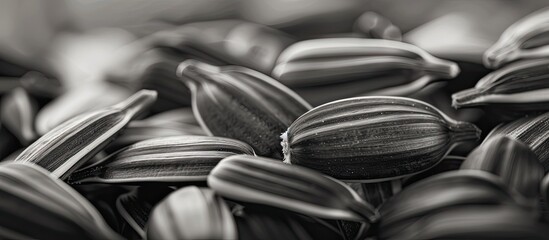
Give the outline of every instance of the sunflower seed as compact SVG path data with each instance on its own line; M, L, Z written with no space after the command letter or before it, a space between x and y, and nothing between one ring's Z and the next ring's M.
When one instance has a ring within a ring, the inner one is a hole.
M237 239L237 229L232 215L228 207L224 201L211 190L206 188L199 188L194 186L190 186L178 190L171 194L154 208L146 228L146 238L151 240L170 239Z
M415 222L424 217L442 210L465 205L476 206L499 205L524 206L525 200L521 194L509 190L505 184L496 176L483 171L473 170L460 170L439 174L423 180L412 185L404 189L382 205L380 209L381 216L380 229L380 237L383 239L388 239L406 229L408 225Z
M282 149L279 143L279 136L295 119L305 112L310 109L310 105L289 89L265 75L246 68L233 66L217 67L194 60L187 60L179 66L178 73L181 78L191 89L193 97L193 110L197 119L202 127L209 135L233 138L246 142L253 147L258 155L276 158L282 158Z
M506 29L501 35L498 41L487 50L484 54L484 66L491 68L498 68L508 63L522 59L543 58L549 56L545 46L549 44L549 33L547 27L549 23L549 8L543 8L522 18Z
M29 164L9 163L0 165L0 210L2 217L0 221L1 226L0 237L4 239L37 239L41 238L56 239L123 239L109 227L99 213L88 201L67 185L39 167Z
M502 135L497 135L488 140L468 155L466 160L462 164L461 169L472 169L486 171L497 175L510 187L514 189L532 202L533 207L538 207L539 191L539 186L544 174L544 170L535 153L526 145L518 140L513 139Z
M396 97L360 97L340 100L325 104L315 108L304 114L295 121L282 136L284 149L285 162L305 166L336 178L349 181L376 182L400 178L426 170L434 166L443 159L450 150L459 143L477 140L480 136L480 131L475 125L465 122L459 122L449 118L439 110L424 102L408 98Z
M112 140L131 120L144 111L156 100L156 92L147 90L142 90L129 98L113 106L77 116L60 125L44 135L23 151L14 161L17 162L28 162L37 164L46 169L59 178L63 179L92 157Z
M129 146L99 162L77 171L70 176L68 181L74 183L124 183L169 182L173 183L205 181L208 175L221 159L236 154L254 154L253 149L248 145L240 141L226 138L205 136L178 136L176 137L166 137L151 139L139 142Z

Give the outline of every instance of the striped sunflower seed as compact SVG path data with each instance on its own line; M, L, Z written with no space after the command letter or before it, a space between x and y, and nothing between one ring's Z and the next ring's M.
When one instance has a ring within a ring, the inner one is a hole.
M125 183L168 182L175 183L205 181L209 173L223 158L237 154L247 154L254 155L254 150L246 143L228 138L205 136L178 136L174 137L165 137L146 140L133 144L122 150L109 156L100 162L74 172L67 181L74 183Z
M154 208L152 212L146 228L146 235L148 240L175 239L237 239L237 229L232 215L229 208L225 202L211 190L206 188L199 188L195 186L190 186L178 190L171 194Z
M36 118L35 127L39 135L43 135L64 122L80 114L110 106L124 100L131 95L130 91L124 88L111 83L101 82L91 82L69 89L57 98L45 106L37 113Z
M282 148L279 143L279 135L297 118L312 107L291 90L265 75L246 68L233 66L217 67L194 60L187 60L178 67L178 74L191 90L193 97L193 110L198 121L208 135L234 138L245 142L251 145L258 155L282 159Z
M1 216L0 221L0 239L39 239L43 238L50 239L123 239L109 227L96 209L83 197L63 182L57 179L41 168L30 164L9 163L0 165L0 212Z
M549 45L549 8L543 8L524 17L507 28L501 35L498 41L489 48L484 54L484 65L489 68L498 68L508 63L519 60L524 59L543 58L548 56L546 45Z
M534 116L524 117L511 122L501 124L495 127L488 135L483 142L487 142L490 139L499 135L505 135L509 137L514 138L528 145L536 154L546 173L549 171L549 112L538 116Z
M466 160L462 164L461 169L472 169L486 171L499 176L509 187L514 189L532 202L533 207L537 209L539 197L539 186L544 174L544 168L540 163L535 153L526 145L518 140L503 135L499 135L493 137L478 147L468 155Z
M484 77L478 82L474 88L467 89L452 95L453 100L452 105L457 108L482 107L501 116L503 120L521 117L530 114L537 114L549 111L548 102L549 104L549 83L546 81L549 76L549 60L545 59L522 61L508 65L489 74Z
M248 203L265 205L287 210L314 217L326 219L345 220L363 223L361 231L357 234L357 238L363 236L369 228L370 224L377 221L379 216L377 210L363 199L349 187L343 183L306 168L288 165L272 159L245 155L236 155L224 159L214 168L208 177L208 184L217 194L230 199Z
M523 206L526 200L522 195L517 192L511 190L496 176L483 171L473 170L460 170L440 174L418 182L404 189L382 205L380 209L381 219L379 227L380 239L390 239L406 229L408 225L413 223L424 217L442 210L464 205L477 206L500 205Z
M117 136L131 120L144 111L156 100L156 92L147 90L142 90L125 100L115 105L99 110L77 116L58 126L41 137L23 151L14 161L21 162L35 163L51 172L53 175L62 179L67 178L69 174L91 158Z
M413 45L396 41L376 39L341 38L332 38L328 39L321 39L307 40L295 43L282 52L272 73L274 77L284 84L291 87L302 87L335 84L354 81L359 83L347 87L346 91L353 91L354 96L366 94L389 95L404 95L412 93L422 88L435 80L454 78L460 71L457 64L434 57L423 50Z
M310 168L339 179L350 181L376 182L400 178L426 170L438 164L450 150L459 143L478 140L481 131L472 123L455 121L437 109L422 101L400 97L376 97L372 96L344 99L322 105L311 110L304 114L295 121L282 136L282 142L286 163L301 165Z
M411 223L405 228L391 237L381 237L380 239L408 240L423 239L439 240L446 239L533 239L546 240L549 234L546 225L540 223L529 214L521 209L510 206L458 206L458 207L446 209L439 212L435 212L419 219Z
M6 127L19 141L23 146L27 146L37 139L38 135L34 128L34 123L38 108L37 102L29 95L27 91L22 88L16 88L2 98L0 110L0 120L4 127Z

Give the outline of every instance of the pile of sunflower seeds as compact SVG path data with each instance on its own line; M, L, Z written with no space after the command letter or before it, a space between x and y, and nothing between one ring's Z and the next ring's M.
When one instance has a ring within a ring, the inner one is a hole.
M436 57L416 46L403 42L400 30L382 16L369 12L357 18L352 37L326 37L303 40L269 27L238 20L224 20L192 23L157 32L131 43L132 54L124 64L113 69L103 80L67 89L54 78L32 71L20 78L17 87L3 95L0 107L0 207L0 239L145 239L156 240L185 239L400 239L549 239L549 27L549 9L543 9L524 18L508 28L484 56L485 67L494 70L472 85L447 95L447 102L456 108L478 108L482 117L493 119L489 124L459 120L460 116L429 99L437 85L468 73L460 64Z

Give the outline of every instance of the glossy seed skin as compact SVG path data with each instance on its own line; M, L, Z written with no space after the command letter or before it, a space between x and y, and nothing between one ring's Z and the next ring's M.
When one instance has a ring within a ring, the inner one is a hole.
M232 215L229 208L223 200L210 189L193 186L189 186L178 190L171 194L154 208L146 228L146 238L152 240L189 239L237 239L237 229Z
M246 68L233 66L217 67L194 60L187 60L179 65L178 73L182 81L190 87L193 97L193 110L198 121L208 135L226 137L240 140L251 145L258 155L282 159L282 148L279 143L279 136L294 120L311 108L309 104L295 93L286 87L265 75Z
M535 153L526 145L518 140L503 135L499 135L493 137L471 152L463 163L460 169L472 169L486 171L497 175L510 187L523 194L523 196L531 201L533 206L537 206L539 197L539 186L544 174L544 170Z
M86 199L65 183L36 165L15 163L0 164L0 210L2 231L0 231L0 239L97 239L123 239L109 227L98 211Z
M361 83L353 86L362 88L354 96L367 95L397 95L401 96L410 94L437 80L454 78L460 72L459 67L455 63L437 58L423 50L413 45L396 41L377 39L339 38L325 38L300 41L286 48L280 55L271 75L278 80L289 87L314 87L326 85L351 84L348 82ZM339 89L350 93L354 89Z
M364 222L374 222L378 220L377 212L371 205L360 198L356 193L343 183L308 169L297 166L292 166L267 158L244 155L236 155L224 159L217 165L208 177L208 186L215 190L221 196L240 201L276 207L289 210L307 215L330 219L344 220Z
M155 182L173 183L196 182L205 181L209 173L218 163L222 159L231 155L242 154L254 155L254 150L246 143L236 140L226 138L207 136L174 136L149 139L131 145L111 155L99 162L77 171L67 181L74 183L108 183L135 184Z
M452 120L437 109L424 102L408 98L374 96L344 99L325 104L315 108L304 114L293 123L282 137L284 149L285 162L310 168L339 179L351 181L376 182L399 178L426 170L436 165L457 144L468 141L476 141L480 135L480 131L474 124Z
M66 178L70 173L90 159L113 139L133 119L139 114L145 111L156 100L156 92L147 90L142 90L116 105L99 110L80 115L60 125L44 135L23 151L14 161L19 162L34 163L46 169L56 176L62 179Z
M456 108L460 108L481 107L485 110L499 115L502 121L519 118L528 115L533 115L543 113L549 110L547 106L549 102L549 84L546 80L549 75L549 60L545 59L535 59L522 61L510 64L487 75L477 82L474 88L464 90L452 95L453 100L452 105Z

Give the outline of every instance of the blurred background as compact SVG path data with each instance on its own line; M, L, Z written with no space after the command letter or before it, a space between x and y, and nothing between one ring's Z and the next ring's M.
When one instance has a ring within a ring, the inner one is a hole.
M499 37L506 28L522 17L549 4L543 0L511 1L507 0L459 1L443 0L394 0L390 1L374 0L161 0L154 1L137 0L0 0L0 94L8 93L21 85L37 99L39 112L35 123L38 133L43 133L76 114L115 103L141 88L151 88L159 91L160 100L153 112L189 106L188 90L175 79L174 69L184 58L197 58L211 63L242 65L270 75L280 52L293 43L309 39L337 37L382 38L406 42L420 47L436 57L456 62L462 71L456 78L432 84L409 96L431 103L452 117L460 120L474 122L483 129L491 129L497 122L478 109L455 110L451 105L451 94L473 86L482 77L490 72L482 63L482 55ZM292 88L314 105L356 94L356 86L343 84L306 88Z
M324 35L349 32L354 21L365 11L373 11L389 19L403 32L405 41L415 44L440 57L475 62L479 62L481 53L496 40L505 28L524 15L548 5L547 1L539 0L514 1L508 0L458 1L444 0L417 0L413 1L399 0L384 1L380 0L171 0L148 1L144 0L51 0L47 1L33 0L0 0L0 73L4 76L17 76L28 70L37 70L54 76L67 84L95 79L117 60L114 51L137 39L154 32L191 22L219 19L241 19L277 28L302 39Z

